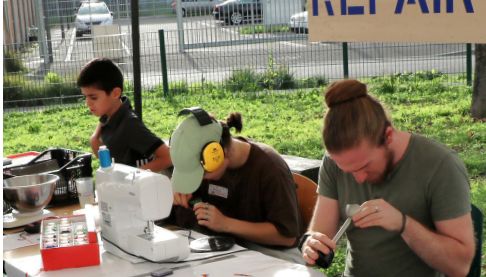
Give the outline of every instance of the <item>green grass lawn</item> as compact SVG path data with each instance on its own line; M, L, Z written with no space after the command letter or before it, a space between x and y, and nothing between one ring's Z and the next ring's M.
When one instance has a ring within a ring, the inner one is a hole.
M229 112L236 111L241 112L244 120L242 135L270 145L282 154L317 159L321 159L325 150L322 143L321 130L324 116L327 109L323 103L322 88L289 92L273 93L267 91L255 92L228 92L221 88L211 86L185 89L182 94L170 96L167 100L160 98L160 90L143 94L143 120L152 131L162 138L168 139L175 128L182 119L176 116L183 107L200 106L216 115L220 119L224 119ZM405 131L416 132L441 142L458 152L466 165L471 181L471 201L486 213L486 119L476 120L469 117L472 89L461 85L447 86L438 78L429 78L411 79L405 75L395 78L380 78L367 80L370 92L384 102L397 128ZM98 121L84 106L72 108L57 108L42 112L3 114L3 156L29 151L42 151L52 147L59 147L82 151L90 151L89 139ZM325 271L329 277L344 269L344 252L341 248L337 253L336 261L331 268ZM97 169L99 165L98 159L94 159L92 168ZM486 243L483 242L482 252L486 254ZM486 276L484 268L482 276Z

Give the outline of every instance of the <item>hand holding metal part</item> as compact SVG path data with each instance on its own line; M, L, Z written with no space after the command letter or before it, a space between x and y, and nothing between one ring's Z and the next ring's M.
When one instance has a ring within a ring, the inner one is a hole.
M349 226L352 220L352 217L359 212L361 208L360 205L356 204L348 204L346 207L346 214L348 218L347 219L336 234L332 240L335 243L337 243L345 232ZM323 268L328 268L331 264L334 257L334 252L331 248L329 254L325 254L320 251L317 251L317 252L319 256L317 260L316 261L316 265Z

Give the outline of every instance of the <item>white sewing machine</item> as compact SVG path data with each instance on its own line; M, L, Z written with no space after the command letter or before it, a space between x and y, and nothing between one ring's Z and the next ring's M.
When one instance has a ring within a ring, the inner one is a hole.
M120 164L113 164L109 169L101 168L96 171L96 178L103 246L108 252L135 263L143 262L148 260L156 262L165 261L167 262L185 260L190 254L188 238L154 225L154 220L166 218L170 213L173 201L173 192L171 182L166 176Z

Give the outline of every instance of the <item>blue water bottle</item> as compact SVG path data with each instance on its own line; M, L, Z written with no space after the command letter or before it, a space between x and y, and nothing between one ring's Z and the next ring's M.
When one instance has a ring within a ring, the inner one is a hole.
M100 166L102 168L107 168L111 167L111 158L109 150L105 145L103 145L99 147L98 156L99 154Z

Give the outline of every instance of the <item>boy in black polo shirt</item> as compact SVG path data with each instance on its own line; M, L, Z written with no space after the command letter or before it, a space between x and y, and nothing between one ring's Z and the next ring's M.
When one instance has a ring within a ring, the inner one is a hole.
M127 96L122 96L124 79L120 69L112 60L105 58L95 58L85 65L78 76L77 83L86 99L86 103L91 113L100 118L100 122L90 139L90 145L97 158L99 146L106 145L116 162L143 169L149 169L154 172L158 172L172 166L169 149L160 138L151 132L137 116L134 112Z

